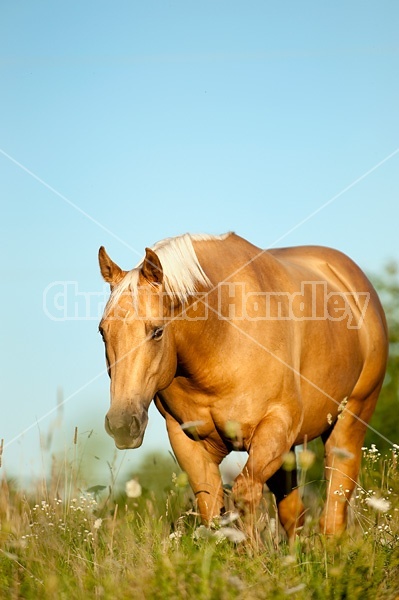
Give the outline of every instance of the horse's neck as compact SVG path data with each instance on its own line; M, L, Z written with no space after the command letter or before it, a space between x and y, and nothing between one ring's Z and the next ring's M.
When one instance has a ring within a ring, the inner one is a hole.
M224 305L226 297L229 293L227 289L231 284L244 286L249 283L252 292L256 290L256 282L260 266L266 273L276 260L271 256L233 233L223 240L211 240L194 242L194 246L199 262L212 283L212 287L208 289L200 289L197 296L189 299L180 317L173 321L173 327L175 334L175 341L178 355L183 362L197 363L204 357L217 353L220 345L228 343L225 338L229 336L230 328L226 328L226 311L229 307Z

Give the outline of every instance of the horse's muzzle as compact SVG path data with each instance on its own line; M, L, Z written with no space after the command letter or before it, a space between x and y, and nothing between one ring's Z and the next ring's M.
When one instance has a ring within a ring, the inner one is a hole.
M148 416L147 411L143 411L140 415L132 415L132 414L114 411L113 412L112 407L105 417L105 428L108 434L113 438L118 449L132 449L140 447L143 441L144 435L148 420Z

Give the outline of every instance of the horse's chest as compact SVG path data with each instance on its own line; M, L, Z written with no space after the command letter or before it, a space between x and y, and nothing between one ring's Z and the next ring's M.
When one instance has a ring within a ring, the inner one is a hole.
M230 403L226 406L219 400L194 390L188 395L186 389L179 389L179 386L174 386L173 389L169 388L158 394L164 411L171 415L181 426L187 435L193 439L214 439L215 443L228 447L232 450L241 450L246 449L248 440L251 436L253 429L252 425L243 420L244 414L240 411L240 416L232 411Z
M215 407L216 399L195 389L187 390L185 386L174 385L158 394L162 403L163 409L175 419L181 426L188 436L198 439L212 438L216 436L220 440L220 431L218 425L219 419L217 417L218 411Z

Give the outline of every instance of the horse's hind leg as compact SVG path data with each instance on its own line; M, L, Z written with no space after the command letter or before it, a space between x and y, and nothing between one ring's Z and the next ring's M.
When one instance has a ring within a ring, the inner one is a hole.
M350 398L346 406L326 439L324 439L325 445L325 473L327 484L326 503L320 520L321 532L329 535L342 533L346 527L348 504L356 485L361 461L361 449L363 444L368 422L371 417L380 390L379 386L367 399Z
M302 527L304 523L304 514L305 508L301 498L297 484L297 476L296 469L289 471L281 467L266 483L275 496L277 505L278 515L281 523L288 536L289 539L293 539L298 528Z

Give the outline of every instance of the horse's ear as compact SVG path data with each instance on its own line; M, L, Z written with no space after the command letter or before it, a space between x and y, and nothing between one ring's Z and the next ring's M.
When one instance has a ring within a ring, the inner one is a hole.
M163 280L163 269L160 261L157 255L154 251L149 248L146 248L146 253L141 270L141 275L148 281L153 284L161 284Z
M117 264L112 261L106 252L105 248L102 246L99 250L98 256L99 260L100 269L102 276L106 282L110 283L111 287L118 283L124 276L127 273L121 269Z

